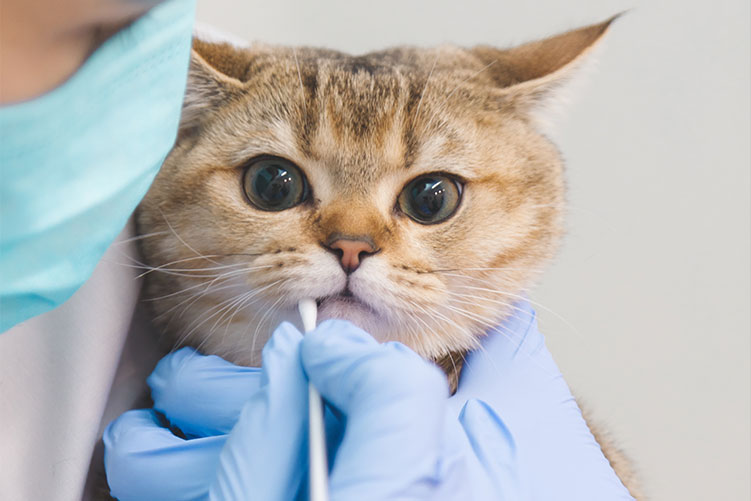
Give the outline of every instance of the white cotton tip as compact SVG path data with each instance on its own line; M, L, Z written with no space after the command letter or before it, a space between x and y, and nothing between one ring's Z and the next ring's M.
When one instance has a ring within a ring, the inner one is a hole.
M299 301L298 306L299 311L305 332L309 332L315 329L317 320L317 308L316 301L311 298L305 298Z

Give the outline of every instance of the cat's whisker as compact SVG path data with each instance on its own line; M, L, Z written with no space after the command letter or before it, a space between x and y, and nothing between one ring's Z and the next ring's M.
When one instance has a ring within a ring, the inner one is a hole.
M186 306L186 308L178 313L176 310L189 301L192 305L197 300L195 295L191 295L158 315L155 317L156 321L169 315L168 320L164 328L168 330L170 326L175 319L180 319L190 305ZM219 291L237 287L237 284L231 284L215 288L214 291Z
M230 304L214 323L206 335L207 338L211 336L227 315L231 315L230 318L234 317L238 310L237 310L236 306L241 305L252 292L253 291L246 292L237 296L234 301Z
M158 269L176 264L188 262L205 259L207 257L211 258L218 257L224 257L224 254L210 254L212 255L200 256L196 256L174 260L170 262L161 264L153 267L154 269ZM192 271L194 269L199 270L207 270L220 269L225 268L231 266L238 266L250 264L247 262L239 262L237 263L231 263L219 264L215 267L211 267L191 268ZM177 271L182 271L178 269Z
M415 304L412 304L416 307L421 310L427 315L428 319L432 320L434 323L438 324L435 319L435 312L426 311L422 308ZM428 329L428 332L433 333L436 329L431 327L418 316L415 317L422 322ZM458 370L455 364L452 357L448 357L451 361L453 368L455 374ZM447 332L446 328L442 326L439 330L443 333L444 336L447 336Z
M427 311L422 307L413 301L409 301L411 305L423 311L427 315L432 318L437 317L452 324L458 331L463 331L471 336L471 332L465 327L461 327L454 321L440 312L437 307L434 307L426 305L424 306L429 310Z
M460 327L452 320L444 316L439 312L437 307L426 306L430 312L432 312L438 316L442 316L452 323L454 325L461 331L476 340L475 346L469 351L479 351L489 357L489 361L499 375L501 373L500 368L496 365L495 361L488 353L478 338L476 333L465 327ZM460 353L462 360L466 363L466 358L464 353ZM453 359L451 357L452 364L456 370L456 368Z
M448 290L448 294L453 297L450 298L451 301L469 305L478 306L484 306L482 305L478 305L478 301L483 301L504 307L505 308L510 308L513 306L506 302L498 300L494 300L486 297L470 295L459 294L449 291ZM468 299L476 299L473 301Z
M519 271L528 272L532 271L534 272L538 270L534 268L525 268L503 267L474 267L468 268L455 268L433 269L427 270L423 273L446 273L464 271Z
M264 266L250 267L246 267L229 271L223 273L206 275L207 278L214 278L211 280L211 284L218 281L227 279L231 277L244 274L250 272L273 267L272 265L262 265ZM202 282L205 283L205 281Z
M188 339L193 332L194 332L205 323L225 309L229 303L233 302L237 299L237 295L220 302L218 304L214 305L207 309L206 313L215 312L205 318L199 317L189 324L187 328L188 332L182 336L182 339ZM259 289L252 290L247 292L252 292L259 293L279 282L277 282L267 285ZM195 325L198 320L202 320L196 325ZM214 311L218 309L220 311Z
M520 301L526 301L537 308L544 310L554 316L562 322L578 336L582 336L581 331L564 317L557 312L538 302L532 300L525 296L495 289L489 289L485 287L474 287L470 285L460 285L460 287L472 290L476 290L484 292L488 292L514 298Z
M502 325L495 325L486 321L488 320L483 318L465 310L448 305L445 306L459 314L463 314L469 318L485 323L490 328L490 332L496 332L502 334L512 342L517 351L530 358L537 367L551 376L556 376L556 374L545 367L540 363L529 353L525 350L520 350L526 337L522 334L513 332Z
M222 311L225 309L228 304L236 300L236 296L234 296L217 303L206 309L203 313L195 319L185 328L186 332L181 337L178 341L178 345L182 345L185 340L190 339L190 337L195 331Z
M257 300L252 299L265 290L283 281L283 279L276 282L268 284L260 289L253 289L241 295L242 299L238 301L236 296L233 302L224 309L225 311L220 318L223 318L225 314L232 310L232 307L235 307L235 313L237 313L240 309L245 308L255 303ZM212 335L214 331L213 327L210 332L206 335L203 338L197 349L202 348ZM226 338L227 331L225 331L225 336Z
M261 299L260 294L271 287L272 287L287 280L285 279L281 279L274 282L268 284L262 287L253 289L246 294L242 303L237 307L236 313L240 309L246 308L255 303L260 299ZM246 327L246 331L245 334L247 334L247 329L250 325L249 323ZM230 326L228 324L227 328ZM225 333L226 336L226 330Z
M217 317L212 326L208 330L204 329L201 333L202 342L197 347L202 347L205 341L212 337L213 333L217 326L224 317L227 314L233 311L233 307L237 304L242 301L244 297L247 293L243 293L238 295L223 302L224 306L210 316L208 320L212 318Z
M136 279L140 278L149 272L154 271L159 271L163 273L179 276L193 277L210 276L214 276L212 275L191 274L183 272L190 271L201 272L207 269L202 268L176 269L163 268L167 265L162 265L162 267L155 267L142 262L131 256L124 256L135 264L116 262L114 264L125 267L141 270L147 270L147 272L134 277ZM203 257L193 258L196 259L203 259Z
M465 304L477 305L477 300L499 305L503 307L511 309L530 318L534 318L534 314L523 309L510 302L490 298L471 294L459 293L450 290L445 292L454 297L474 299L476 301L459 301Z
M449 290L439 289L443 292L452 297L451 302L477 306L477 300L486 301L518 312L524 314L528 317L534 318L533 314L519 307L512 303L500 300L469 294L456 292ZM505 329L502 324L499 324L499 319L490 317L485 317L478 314L467 311L462 308L457 309L476 316L475 320L482 319L485 326L495 329ZM477 334L461 328L457 324L441 314L437 308L430 308L436 315L441 316L446 320L452 322L454 326L461 330L466 330L471 337ZM473 299L476 301L469 301L464 299L467 298Z
M256 294L252 294L245 297L241 303L237 305L234 311L225 324L224 332L222 338L226 339L228 335L230 327L236 315L241 311L255 302L251 300L256 296L254 295Z
M477 301L461 301L454 298L467 298L484 301L517 311L528 316L533 316L532 314L510 302L500 300L477 295L475 295L453 291L449 288L432 286L433 285L427 285L428 288L447 294L455 299L452 300L461 302L465 304L477 305Z
M177 314L177 318L181 319L188 310L194 305L208 294L234 288L242 288L244 284L238 283L228 283L221 287L216 287L213 285L217 282L223 283L228 277L220 279L216 278L207 285L205 289L181 301L166 311L171 311L181 306L183 306L182 310Z
M389 311L391 321L403 327L408 330L406 337L408 339L416 339L417 334L415 331L413 319L413 312L403 308L394 308ZM410 299L406 297L400 296L397 299L401 301L401 303L409 303Z
M251 349L249 350L252 356L255 352L255 347L256 343L261 327L267 316L269 316L275 308L277 304L283 300L285 296L281 295L270 307L266 309L261 318L256 325L256 328L252 337Z
M424 325L427 330L427 332L431 332L435 330L435 328L428 325L426 321L419 315L412 315L411 319L415 319ZM420 310L425 313L428 319L432 319L431 318L428 313L417 304L414 301L408 300L407 301L411 306ZM415 341L419 340L419 336L415 336Z
M182 318L186 311L193 305L210 292L212 293L222 291L233 288L238 288L242 285L235 283L229 283L219 282L219 279L215 278L209 284L201 283L200 286L206 286L203 290L193 293L171 306L166 310L158 315L157 319L164 317L181 307L184 308L178 313L172 313L169 324L175 318L179 319ZM220 287L217 285L224 284Z
M426 305L423 307L411 300L407 300L413 307L420 310L425 313L427 317L439 326L442 333L448 337L449 335L445 326L440 324L436 321L436 317L440 318L452 324L459 332L463 332L466 337L476 340L476 337L468 328L459 326L456 322L442 314L437 308ZM454 371L458 370L452 357L449 355ZM436 330L428 326L423 322L431 333ZM481 348L480 342L476 342L474 348L479 347ZM421 321L419 314L418 316L411 315L410 318L414 317ZM464 361L464 355L462 354L462 358Z
M193 257L174 261L154 267L148 267L148 269L135 278L141 278L153 272L160 272L164 271L169 272L204 272L237 267L247 265L247 263L235 263L211 267L189 268L170 268L171 265L198 259L204 259L199 257ZM220 255L211 255L211 257L220 257Z
M174 229L168 220L166 216L159 206L158 209L161 215L169 229L176 238L184 245L198 256L206 258L199 252L191 246L181 237L179 235ZM207 258L207 260L216 264L222 264Z
M205 286L205 289L199 293L189 296L156 317L159 318L168 314L172 311L184 304L188 303L179 315L179 319L189 307L210 292L216 292L233 287L242 287L242 284L236 283L228 284L222 287L214 287L217 282L221 283L231 277L248 271L246 268L239 270L235 270L218 275L209 281L205 280L194 286L168 295L161 298L155 298L151 300L163 299L165 297L186 292L190 289Z
M205 259L203 256L191 256L193 257L184 258L175 260L155 266L151 265L145 265L152 269L159 269L168 267L174 264L176 264L188 262ZM205 257L221 257L217 253L212 255L208 255ZM182 271L180 270L174 270L177 271Z
M157 272L171 274L181 274L178 276L195 277L204 277L209 278L218 276L212 273L189 273L190 271L201 272L216 271L231 268L237 268L243 266L247 266L247 263L237 263L229 265L205 268L190 268L182 269L156 268L148 270L135 278L140 278L152 272ZM274 267L269 265L267 266L261 266L253 268L248 267L243 269L243 271L251 271L254 269L262 269Z
M121 240L114 242L114 246L120 246L132 242L156 236L169 234L169 231L157 231L154 232L143 234L138 235Z
M215 292L216 289L213 290L208 287L204 291L199 294L183 308L179 315L180 319L184 314L191 306L204 297L210 292ZM246 270L234 270L234 271L223 274L216 278L211 284L219 280L225 281L231 277L240 274L245 273ZM236 287L245 289L246 284L242 283L234 283L229 285L232 287Z
M444 305L442 306L449 309L460 315L472 320L480 323L490 330L504 332L511 341L523 341L523 335L521 334L515 333L509 330L501 324L498 323L497 319L472 312L454 305Z
M151 302L163 300L172 297L179 295L184 294L196 288L202 287L206 285L205 281L200 283L192 285L176 291L160 296L151 297L147 298L143 298L142 301L147 302Z
M240 309L245 308L258 301L252 299L262 292L273 286L286 283L289 279L280 279L273 283L268 285L263 288L256 291L250 296L246 300L242 306L237 309L235 315ZM230 322L234 318L234 314L230 319ZM228 329L229 325L228 323L227 327Z
M498 320L492 317L488 317L480 315L481 314L474 313L475 317L479 319L484 319L484 324L488 329L497 331L498 329L507 333L509 338L515 341L523 341L523 335L512 331L508 329ZM476 303L463 301L456 301L462 304L467 304L472 305ZM465 311L471 314L469 311L459 307L455 305L455 308Z
M244 295L243 298L232 305L234 310L225 323L225 327L222 336L224 340L228 335L230 327L235 316L242 310L258 301L252 299L258 295L258 291L253 293ZM218 325L221 319L225 317L232 310L230 309L215 323ZM208 338L213 334L214 328L213 328L206 337Z
M213 279L208 285L205 281L169 294L152 298L147 298L142 301L158 301L170 298L181 294L185 294L196 288L204 287L212 289L212 292L217 291L225 290L232 287L237 287L236 283L229 284L225 284L221 287L213 287L212 285L217 279ZM185 301L189 301L196 296L191 295L175 305L165 312L157 316L157 319L174 308L181 306Z
M443 304L442 307L447 308L452 311L458 314L483 325L488 328L494 328L498 325L493 319L484 317L484 316L474 313L450 304Z
M577 335L583 337L580 330L558 313L542 304L538 302L534 301L523 295L519 295L496 289L492 289L485 287L480 287L464 284L457 284L456 287L502 295L516 299L520 301L526 301L534 306L547 312L559 319ZM474 279L483 283L487 283L487 281L473 277L462 275L455 275L464 278Z
M166 275L178 276L183 277L211 277L216 276L212 274L190 273L186 270L182 271L175 271L168 269L158 269L145 266L137 265L131 265L120 263L118 263L122 266L128 267L140 270L146 269L146 271L134 277L134 279L139 279L148 274L152 272L157 271ZM198 272L202 270L200 270L194 270Z
M464 334L476 341L470 351L478 351L488 356L487 351L482 344L475 333L471 332L468 328L459 326L456 322L442 314L437 307L426 306L428 315L435 316L444 319L452 324L460 331L466 333ZM450 353L448 356L454 370L456 373L457 369L453 356ZM491 357L489 361L499 375L501 372ZM466 358L464 352L460 352L459 354L463 362L466 363ZM416 308L425 311L422 307L410 301Z
M102 261L111 263L118 266L129 268L139 269L140 270L146 269L150 266L137 260L134 256L125 253L121 253L119 257L123 257L130 262L129 263L112 260L105 257L102 260Z

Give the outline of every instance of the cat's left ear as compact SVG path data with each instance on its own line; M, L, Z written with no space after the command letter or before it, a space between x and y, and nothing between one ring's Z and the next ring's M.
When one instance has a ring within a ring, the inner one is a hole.
M504 50L483 46L474 47L471 52L484 63L488 65L486 70L497 84L504 107L510 107L518 112L535 116L544 115L546 107L560 100L563 90L579 71L610 26L621 15L619 14L603 22L577 29L545 39Z

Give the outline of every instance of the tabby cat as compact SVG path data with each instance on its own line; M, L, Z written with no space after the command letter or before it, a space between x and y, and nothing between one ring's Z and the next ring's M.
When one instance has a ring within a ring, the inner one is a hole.
M295 305L304 296L318 299L320 319L335 317L351 320L380 340L398 340L443 366L454 388L465 352L477 346L485 331L505 319L554 253L563 230L564 185L562 160L557 149L540 131L538 117L606 32L612 20L506 50L483 46L467 49L449 46L428 49L401 47L354 57L331 50L254 45L246 48L195 40L178 140L136 215L143 255L154 272L148 274L146 290L159 325L174 345L191 345L239 364L259 365L261 349L274 327L284 320L299 323ZM639 497L627 462L615 448L599 440L622 481Z

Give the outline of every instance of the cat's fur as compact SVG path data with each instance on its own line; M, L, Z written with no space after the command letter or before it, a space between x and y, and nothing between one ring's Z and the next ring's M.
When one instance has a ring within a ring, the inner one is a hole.
M555 251L562 232L564 189L561 158L555 146L539 130L534 116L572 75L609 26L612 20L507 50L484 47L399 48L358 56L322 49L257 46L243 49L195 40L179 138L137 214L144 259L156 270L148 275L147 292L163 329L177 344L190 344L239 364L258 365L261 349L274 327L284 320L297 322L296 303L305 296L320 299L320 318L337 317L351 320L381 340L398 340L443 366L455 386L464 353L475 347L487 329L500 323L531 285ZM282 212L261 212L248 203L242 191L243 167L251 158L270 153L291 160L307 175L312 191L312 200ZM429 172L448 172L465 180L461 205L447 222L421 226L397 209L396 198L408 181ZM322 246L335 235L370 238L379 251L347 277L334 255ZM638 495L627 462L610 446L605 451L624 483ZM354 298L334 297L348 286Z

